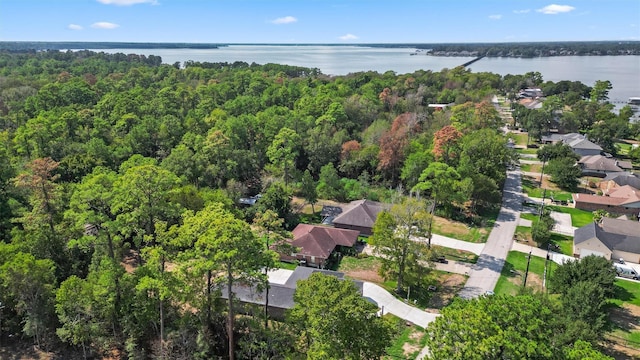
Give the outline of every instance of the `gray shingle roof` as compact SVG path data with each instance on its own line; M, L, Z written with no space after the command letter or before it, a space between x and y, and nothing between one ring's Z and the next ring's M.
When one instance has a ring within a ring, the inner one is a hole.
M274 308L289 309L294 306L293 296L295 292L298 280L307 280L314 272L320 272L326 275L334 276L344 281L344 273L333 271L299 266L293 272L285 284L270 284L269 293L269 306ZM237 284L232 287L232 291L239 300L245 303L260 304L265 304L266 290L258 291L255 286ZM363 290L363 281L352 281L362 296ZM221 290L221 297L226 299L229 297L225 285Z
M614 181L617 185L621 186L628 185L640 190L640 178L631 173L625 172L615 173L608 174L602 181Z
M608 218L604 217L600 224L592 223L584 226L575 230L574 235L574 244L578 244L595 237L611 250L615 250L633 253L640 254L640 222L636 221Z
M342 213L333 220L333 224L342 224L372 228L379 212L380 212L384 209L382 203L364 199L351 202Z

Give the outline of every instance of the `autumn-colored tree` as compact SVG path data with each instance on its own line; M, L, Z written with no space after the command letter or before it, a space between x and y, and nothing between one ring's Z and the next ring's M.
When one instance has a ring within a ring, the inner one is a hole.
M501 124L501 119L496 109L492 104L487 101L483 101L475 105L474 118L475 116L474 129L482 129L487 128L498 129Z
M389 88L388 87L383 89L383 90L379 95L379 99L381 100L385 107L388 111L392 111L396 105L398 101L398 95Z
M33 207L33 213L39 213L44 215L52 233L54 233L54 219L57 213L55 202L57 185L54 183L60 176L53 172L58 168L59 163L48 157L35 159L26 165L27 172L20 174L15 180L16 186L26 188L31 190L31 203Z
M401 114L393 121L391 129L384 134L380 140L380 148L378 156L379 161L378 165L378 169L391 175L393 181L398 177L399 170L404 159L404 152L405 148L409 142L410 136L418 130L418 126L416 114L408 113Z
M462 137L462 133L454 127L450 125L446 125L434 134L434 144L432 153L435 157L436 161L440 161L452 166L453 166L459 155L458 141Z

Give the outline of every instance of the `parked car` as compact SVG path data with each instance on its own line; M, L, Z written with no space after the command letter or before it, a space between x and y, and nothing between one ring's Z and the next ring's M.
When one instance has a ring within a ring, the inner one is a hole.
M636 280L640 280L640 276L636 270L629 266L617 263L613 263L616 270L617 276Z

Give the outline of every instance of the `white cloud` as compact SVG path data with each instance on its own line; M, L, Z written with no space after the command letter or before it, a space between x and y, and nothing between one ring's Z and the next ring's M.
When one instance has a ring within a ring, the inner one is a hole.
M516 14L522 14L529 13L530 11L530 9L525 9L521 10L514 10L513 12Z
M103 4L110 5L125 6L129 6L137 4L148 3L155 5L157 4L157 0L96 0L99 2Z
M573 7L569 5L562 5L552 4L542 8L537 10L537 11L542 13L545 14L553 14L566 13L575 10L575 7Z
M502 18L502 15L498 14L494 14L496 15L489 15L489 19L496 20L498 20Z
M287 16L279 18L271 21L271 23L276 24L287 24L294 23L298 21L297 18L296 18L292 16Z
M349 33L339 37L340 40L354 40L358 39L358 36L354 35Z
M101 29L114 29L119 27L119 25L114 23L106 22L97 22L91 25L92 28Z
M69 24L67 27L68 29L73 30L81 30L84 28L80 25L74 24Z

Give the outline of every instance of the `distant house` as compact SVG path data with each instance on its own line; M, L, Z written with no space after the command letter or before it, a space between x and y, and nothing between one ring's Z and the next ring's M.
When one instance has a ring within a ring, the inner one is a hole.
M608 212L616 214L637 215L640 213L640 190L627 185L615 188L606 192L604 196L576 193L571 195L576 208L587 211L604 210Z
M299 250L291 254L280 253L280 259L284 261L290 261L297 260L309 266L320 268L325 268L327 262L336 251L340 251L342 247L353 247L356 243L360 232L356 230L338 229L333 227L304 224L299 224L292 232L293 238L290 244Z
M519 91L517 95L517 98L538 98L543 96L543 91L539 88L527 88Z
M342 213L333 219L333 223L336 228L358 230L363 235L372 235L373 226L377 218L377 216L384 208L382 203L364 199L362 200L352 201L349 205L344 208Z
M570 147L574 152L580 156L596 155L600 155L603 149L598 145L590 141L583 135L577 133L561 134L553 133L551 134L541 136L541 142L544 144L553 144L561 142Z
M613 158L609 158L598 154L599 155L589 155L581 157L578 163L581 168L583 175L588 176L606 177L608 174L617 173L622 173L632 169L632 164L627 161L620 161Z
M294 302L293 297L299 280L307 280L314 272L320 272L326 275L334 276L344 281L344 273L305 267L297 267L286 279L285 283L270 283L268 293L269 299L268 310L271 317L280 320L284 319L286 311L294 306ZM249 313L262 310L256 309L256 306L264 306L267 293L264 289L259 290L254 286L237 284L232 287L232 292L241 304L237 310L241 313ZM363 282L359 281L353 281L362 296ZM228 300L228 293L226 287L221 288L222 293L221 297Z
M238 202L241 205L247 206L251 206L255 205L262 196L261 194L257 194L257 195L249 197L244 197L239 199Z
M542 100L538 98L523 98L518 101L518 103L528 109L538 109L542 108L542 104L543 104Z
M600 155L603 149L598 145L590 141L583 135L575 133L571 133L563 136L562 140L564 144L568 145L574 152L580 156L596 155Z
M428 108L432 108L436 110L437 111L441 111L455 104L453 103L449 104L428 104Z
M622 258L626 261L636 263L640 263L640 222L634 221L609 218L604 217L600 223L592 223L576 229L574 233L574 256L585 257L583 256L594 255L603 256L609 260Z

